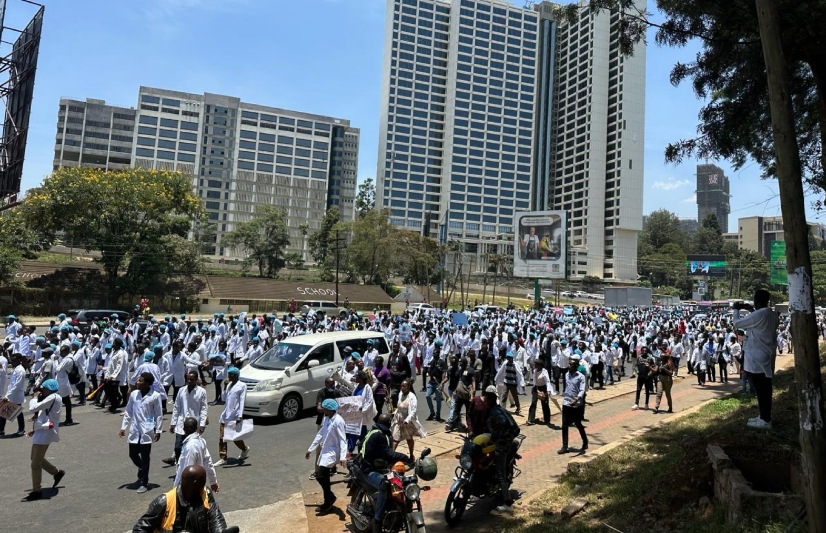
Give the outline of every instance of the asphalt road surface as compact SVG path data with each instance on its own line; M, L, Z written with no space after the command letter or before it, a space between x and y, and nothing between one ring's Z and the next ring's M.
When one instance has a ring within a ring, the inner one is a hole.
M126 439L118 438L122 416L89 405L73 408L73 418L77 425L60 428L60 442L49 446L47 457L57 468L67 471L58 489L51 489L52 479L46 472L43 476L44 499L36 502L21 502L31 488L30 457L31 441L28 437L0 439L1 474L0 507L2 514L0 532L56 531L83 531L107 533L129 531L152 499L171 488L175 470L160 461L171 454L175 437L168 432L168 416L164 426L165 432L158 443L153 444L149 492L142 494L135 493L136 468L129 459ZM282 424L257 418L254 435L248 442L251 448L250 458L242 465L231 459L228 466L216 468L220 489L217 500L223 512L251 509L286 500L306 487L318 486L307 478L313 467L312 460L305 460L304 455L316 431L314 412L307 411L298 421ZM204 434L214 461L218 461L218 421L222 406L209 408L210 423ZM418 392L420 419L427 429L437 429L441 424L424 421L429 412L423 393ZM230 458L237 457L239 450L230 442L228 449ZM16 421L10 421L5 428L8 433L16 430ZM207 387L209 401L213 399L214 389L211 385ZM447 403L442 404L442 417L447 418Z

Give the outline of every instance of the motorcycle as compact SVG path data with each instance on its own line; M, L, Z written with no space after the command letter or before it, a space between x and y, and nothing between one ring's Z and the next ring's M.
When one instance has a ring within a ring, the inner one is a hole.
M416 463L411 474L407 476L407 469L403 463L397 463L385 473L389 485L384 517L381 524L383 533L426 533L420 497L421 490L429 490L429 487L420 487L418 483L420 477L426 481L430 481L436 477L435 463L432 459L428 459L429 468L421 468L425 459L432 451L425 447ZM372 489L358 465L359 461L357 456L348 466L350 478L348 485L350 500L346 510L352 520L353 528L356 533L371 533L371 520L374 515L377 494Z
M455 479L450 489L445 505L444 515L448 525L453 526L460 522L469 502L471 497L480 499L489 496L499 495L500 486L497 480L494 453L497 445L491 442L491 435L486 433L471 439L466 437L459 457L459 464L455 472ZM520 434L513 441L508 457L507 474L509 482L520 475L521 471L516 466L517 459L522 459L518 452L526 436Z

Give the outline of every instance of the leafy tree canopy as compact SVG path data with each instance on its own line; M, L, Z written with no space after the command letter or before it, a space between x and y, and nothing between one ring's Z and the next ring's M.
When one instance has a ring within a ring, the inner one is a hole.
M243 251L246 255L244 265L247 270L251 264L257 264L260 277L274 277L285 264L284 255L284 250L290 243L286 220L286 213L283 209L271 205L259 204L253 219L247 222L237 223L234 230L225 234L222 240L223 244Z

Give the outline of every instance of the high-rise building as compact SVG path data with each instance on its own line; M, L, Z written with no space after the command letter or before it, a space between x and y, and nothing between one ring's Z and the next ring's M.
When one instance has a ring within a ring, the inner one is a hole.
M771 242L776 241L785 241L785 236L782 216L763 217L759 216L738 218L738 231L732 234L736 236L739 248L753 251L760 254L769 259L771 250ZM807 222L809 243L812 248L821 248L826 242L826 226L813 222ZM733 240L732 237L725 240Z
M209 255L219 259L234 259L235 251L221 246L221 237L238 223L252 220L257 204L281 206L286 212L291 245L286 252L300 252L305 261L309 259L306 236L301 231L305 223L309 234L318 229L327 208L334 206L339 208L342 220L353 219L356 184L359 131L346 120L247 103L235 97L208 93L196 94L141 86L136 110L103 105L102 101L62 101L54 168L66 165L94 166L101 168L137 167L179 171L192 177L194 190L204 201L208 217L217 227L216 242ZM117 135L118 128L127 126L129 130Z
M722 233L728 233L728 216L730 212L730 184L728 179L721 168L712 164L699 164L696 171L697 187L696 191L698 211L698 221L701 226L710 213L716 215Z
M557 17L558 7L546 1L529 9L501 0L388 0L377 187L379 204L390 209L393 224L435 237L443 226L442 238L464 242L464 251L477 257L465 262L485 269L487 253L510 253L512 245L514 212L536 209L563 209L569 213L569 277L590 275L619 280L636 280L636 235L642 228L642 162L645 50L640 46L631 57L621 56L612 14L590 12L584 2L577 22Z
M136 115L135 109L108 105L103 100L87 99L83 101L71 99L60 99L53 166L55 170L64 166L80 166L114 170L130 167L132 162L133 143Z

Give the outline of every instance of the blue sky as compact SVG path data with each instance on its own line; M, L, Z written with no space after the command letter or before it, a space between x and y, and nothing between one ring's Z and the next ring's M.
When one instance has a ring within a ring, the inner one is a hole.
M243 101L350 119L353 126L361 128L359 180L376 175L385 0L44 0L46 9L22 189L34 187L51 171L59 99L63 97L104 99L110 104L135 106L140 84L197 93L209 92L239 96ZM688 86L673 88L667 77L675 61L689 61L698 48L680 49L660 48L652 44L647 50L645 184L644 213L664 207L685 218L696 217L694 160L676 167L664 164L663 149L670 141L694 136L700 104ZM719 162L731 180L730 230L734 230L737 216L781 214L776 182L761 180L756 164L735 173L725 161ZM19 0L9 0L7 24L20 27L35 9ZM821 219L809 208L809 220Z

